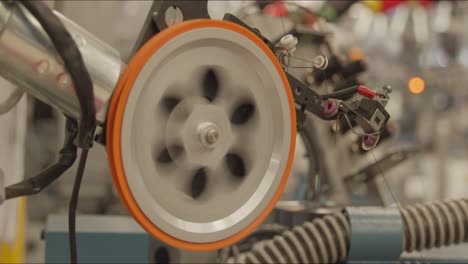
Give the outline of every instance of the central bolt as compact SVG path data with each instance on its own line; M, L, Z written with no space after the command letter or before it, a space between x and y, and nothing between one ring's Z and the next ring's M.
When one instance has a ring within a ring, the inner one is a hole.
M205 139L208 144L214 144L218 141L219 137L219 134L217 130L213 129L212 129L208 131L207 131L205 135Z
M203 145L208 148L213 148L218 144L220 135L219 132L219 128L214 124L209 122L205 122L205 123L200 124L198 128L198 131L202 145Z

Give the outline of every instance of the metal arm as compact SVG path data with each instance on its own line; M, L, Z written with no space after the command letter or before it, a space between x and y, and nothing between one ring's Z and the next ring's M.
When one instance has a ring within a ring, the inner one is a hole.
M18 1L0 1L0 75L12 83L44 102L56 108L61 112L72 118L80 119L80 106L71 77L64 67L62 62L43 28L39 25L37 20ZM94 90L94 102L99 123L103 124L106 111L106 105L120 76L121 71L124 65L121 61L119 53L59 13L54 12L64 25L74 39L78 47L92 79Z
M6 187L5 192L6 200L18 197L36 194L53 182L58 178L74 164L77 156L77 148L74 142L78 133L78 126L77 121L67 117L64 143L62 148L59 153L59 157L58 161L35 176L18 183Z
M366 133L372 134L373 133L378 134L383 127L385 127L390 117L384 108L386 101L364 98L355 102L350 106L341 101L343 95L351 96L359 92L360 86L353 87L334 94L324 95L319 94L308 86L295 78L289 73L285 72L289 82L296 104L297 126L301 130L306 117L305 111L309 112L324 120L335 120L340 114L344 114L352 121L356 121ZM274 51L275 44L263 36L259 31L252 28L235 16L231 14L227 13L223 19L240 25L248 29L259 37ZM372 93L374 97L378 95L362 86L366 91ZM337 110L329 111L325 110L328 106ZM387 100L389 96L385 93ZM363 96L369 97L368 94ZM353 91L350 95L349 91ZM337 100L329 100L331 99L339 99ZM377 138L374 142L378 142Z

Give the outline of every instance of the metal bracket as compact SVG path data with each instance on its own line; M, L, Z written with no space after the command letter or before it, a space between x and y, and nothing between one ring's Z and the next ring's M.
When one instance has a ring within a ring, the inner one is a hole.
M323 110L324 102L324 98L319 94L303 83L285 71L287 77L294 97L295 103L299 105L296 109L296 115L298 129L301 129L306 118L305 110L311 113L324 120L332 120L336 119L338 112L330 115L326 115ZM356 102L355 109L344 109L340 106L340 110L343 110L348 113L356 112L361 115L350 115L351 119L356 121L363 129L366 133L373 133L381 130L387 123L390 117L381 102L364 98ZM266 38L257 30L249 26L232 14L226 13L223 19L237 24L249 30L259 37L274 53L275 44ZM363 70L364 68L359 68L359 70Z
M298 80L290 74L286 72L286 73L296 104L302 106L298 109L302 111L306 110L312 113L318 117L324 120L332 120L336 118L336 115L326 116L323 111L323 107L322 105L323 101L322 96L300 81Z
M362 128L365 133L373 133L381 130L389 122L390 116L384 107L379 101L365 98L361 99L350 104L340 104L340 110L344 112Z
M179 16L180 21L178 22L196 19L207 18L209 19L210 17L208 13L208 0L193 0L189 1L185 0L164 0L160 6L158 11L155 13L153 13L154 19L158 28L160 31L170 26L168 22L169 17L171 12L174 16Z
M195 19L210 18L208 12L208 0L189 0L191 1L183 0L164 0L160 1L154 1L148 13L139 35L135 43L129 58L131 58L141 47L145 43L156 34L168 27L166 16L171 16L170 12L173 12L174 19L181 21L176 21L177 22L185 21Z
M322 106L323 100L320 94L319 94L287 72L285 72L289 82L294 97L295 103L300 107L296 107L297 123L298 128L301 129L306 118L305 110L306 110L312 113L322 119L327 120L331 120L335 119L336 115L326 116L323 112L323 108ZM226 13L223 20L229 21L237 24L249 30L261 39L264 43L268 45L270 49L274 52L275 44L266 38L257 30L251 27L246 24L241 20L235 16L229 13Z
M239 25L247 29L252 32L258 37L266 44L267 44L269 48L273 51L274 51L275 44L261 34L261 32L257 29L253 28L249 26L240 19L235 16L235 15L228 13L226 13L223 18L223 20L231 22Z

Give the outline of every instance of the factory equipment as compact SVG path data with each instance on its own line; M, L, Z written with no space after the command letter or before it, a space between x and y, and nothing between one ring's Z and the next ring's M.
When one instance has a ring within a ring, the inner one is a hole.
M40 2L28 1L17 2L1 1L0 6L0 74L21 89L61 111L67 117L65 141L58 162L35 176L4 188L0 201L37 193L55 180L75 162L78 147L82 150L70 208L70 256L73 262L77 261L74 214L88 150L96 142L106 146L113 182L122 202L141 227L159 241L183 250L208 251L229 247L245 238L260 226L279 200L291 170L297 131L301 131L314 115L314 122L337 120L358 136L362 151L373 149L379 143L390 117L385 107L390 98L391 89L388 85L376 90L369 89L356 79L354 68L362 66L360 61L344 64L331 49L325 54L317 54L313 60L305 60L296 55L299 40L294 32L279 31L278 39L269 39L257 28L252 27L235 15L227 13L222 20L211 19L207 11L207 1L154 1L130 59L123 63L118 53L57 12L53 12ZM374 223L388 225L387 234L395 244L387 258L398 258L402 248L409 251L467 241L464 227L468 218L466 201L461 200L435 206L430 205L393 209L332 209L329 214L255 245L249 252L243 252L226 260L253 263L272 262L340 262L357 255L353 260L362 260L362 240L355 240L370 232L364 223L368 219L376 219ZM309 70L303 81L288 71L295 69L297 60L303 60ZM331 81L335 90L319 93L319 86ZM440 230L444 225L450 230L446 238Z

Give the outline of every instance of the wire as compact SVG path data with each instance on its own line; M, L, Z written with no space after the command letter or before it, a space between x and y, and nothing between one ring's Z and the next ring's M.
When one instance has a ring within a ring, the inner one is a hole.
M330 98L335 99L348 99L358 92L358 86L353 86L336 92L325 94L322 95L322 99L324 99L325 100Z
M353 134L360 136L370 136L379 135L382 133L379 131L371 133L362 133L355 130L350 121L348 116L344 113L341 113L338 115L338 119L342 114L344 116L346 120L349 127Z
M281 13L280 17L281 15L281 20L283 28L284 35L285 33L286 35L286 31L284 21L283 15Z
M320 65L318 63L308 60L297 57L287 53L281 53L279 56L279 60L283 68L289 68L308 69L319 69ZM291 58L299 60L313 64L313 66L295 66L289 65L289 62ZM289 58L288 59L288 62L286 62L285 57Z
M325 93L328 94L329 94L328 83L325 70L320 71L322 72L323 82L322 82L324 86ZM323 95L322 98L323 100Z
M69 211L69 233L70 255L71 263L77 263L76 232L76 211L78 200L79 192L89 149L92 147L94 130L96 126L96 111L94 103L94 97L93 84L82 57L79 49L71 35L57 16L42 1L22 0L20 3L32 14L42 27L46 33L63 61L65 68L71 77L80 106L81 112L81 117L78 136L78 146L82 148L81 155L70 202Z
M382 169L381 169L374 153L373 150L370 150L371 153L373 157L378 170L380 174L381 174L385 184L394 202L399 210L400 214L401 214L402 209L400 206L400 204L396 198L396 197L393 192Z
M71 263L78 263L77 251L76 238L76 209L77 211L79 193L86 163L89 149L83 149L81 152L79 163L74 183L71 197L69 207L69 213L68 217L69 225L69 233L70 255L70 259Z
M309 60L298 57L291 55L292 58L306 62L308 62L314 65L320 66L315 62L310 60Z
M54 14L50 8L40 1L22 0L21 2L26 9L34 16L47 34L64 63L64 65L70 76L73 82L80 106L81 110L81 118L79 130L78 141L79 146L83 148L89 148L92 144L92 138L89 134L93 133L96 125L96 113L94 101L93 83L85 65L80 52L74 40L59 18Z

